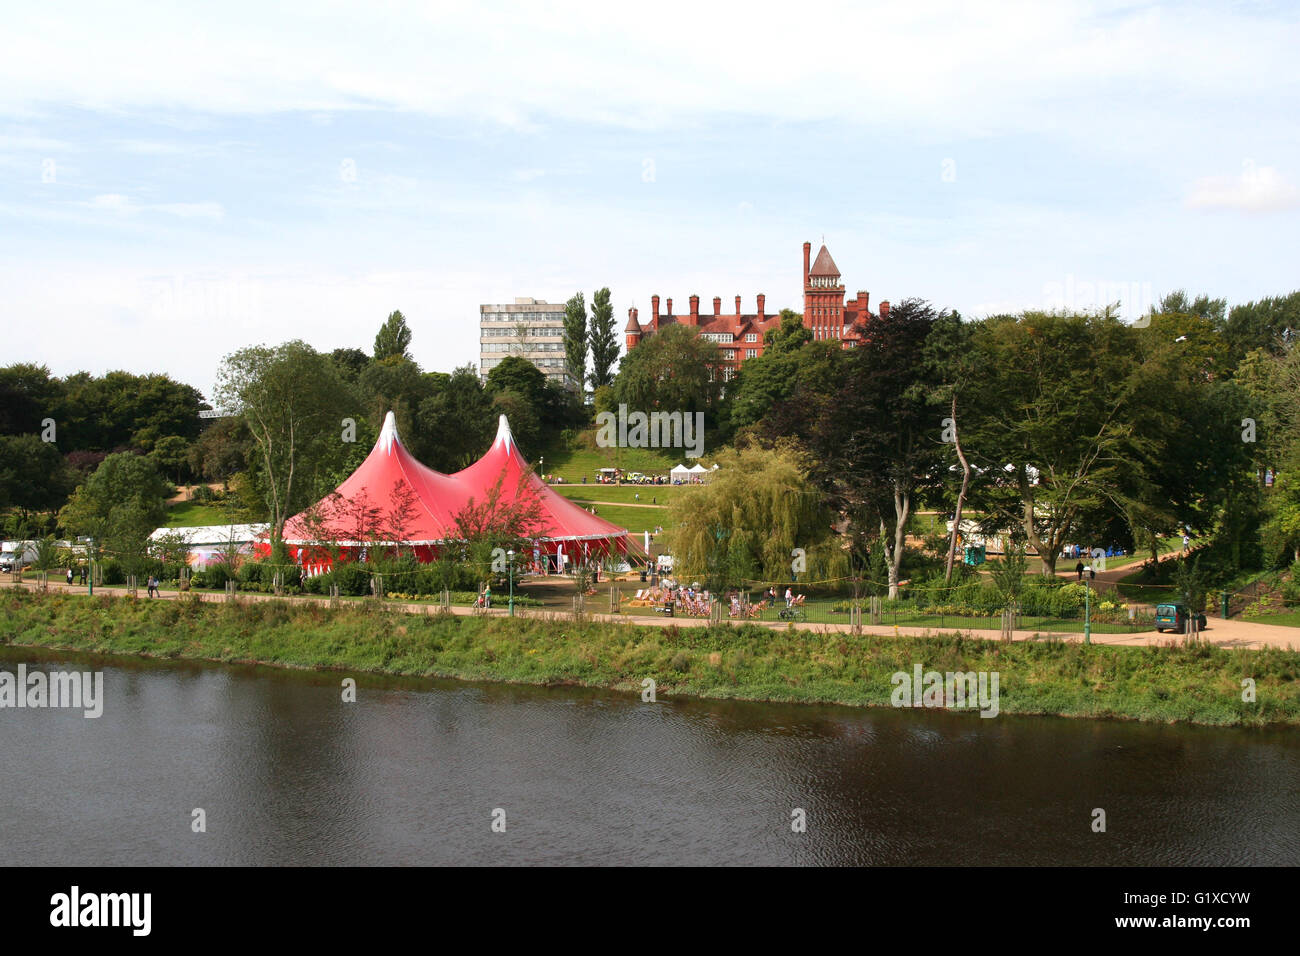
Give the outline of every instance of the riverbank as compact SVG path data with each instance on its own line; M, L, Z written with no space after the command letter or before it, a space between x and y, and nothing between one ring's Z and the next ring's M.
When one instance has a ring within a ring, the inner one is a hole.
M951 635L923 637L868 636L751 626L651 627L604 621L405 614L368 603L334 609L322 604L275 601L216 603L186 599L164 602L7 589L0 596L0 643L106 654L248 663L316 670L498 681L546 685L575 684L641 694L645 677L654 680L658 699L680 696L890 707L894 673L914 670L998 672L1000 713L1178 722L1223 726L1300 725L1300 652L1270 648L1252 650L1211 647L1113 647L1058 641L1005 643ZM1243 678L1255 679L1256 702L1241 701Z

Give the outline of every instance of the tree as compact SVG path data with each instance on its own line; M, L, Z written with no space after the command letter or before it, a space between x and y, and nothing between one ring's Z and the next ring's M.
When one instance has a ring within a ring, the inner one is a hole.
M703 579L714 592L729 585L741 585L751 579L789 580L794 571L795 549L802 549L807 574L821 578L841 575L847 566L847 556L830 532L831 516L824 506L821 492L807 479L808 458L787 443L777 448L765 449L754 446L723 450L716 459L719 468L708 483L686 488L670 502L673 526L665 535L679 573Z
M361 373L372 360L370 356L359 349L353 348L339 348L332 351L329 357L343 379L353 383L357 382Z
M480 456L492 438L496 425L492 409L492 398L481 383L475 367L471 364L455 369L444 387L420 404L418 431L425 441L423 461L440 471L453 472L465 467Z
M405 319L400 311L392 311L374 339L373 357L377 361L395 357L410 359L408 351L412 336Z
M613 368L619 356L619 344L616 332L610 291L607 286L594 292L591 307L590 349L593 369L589 379L593 390L611 385L614 379Z
M713 368L719 359L717 345L699 337L694 329L684 325L669 324L645 340L625 356L613 384L615 398L631 410L649 411L654 409L694 413L713 410L717 402L720 384L714 379Z
M731 423L737 429L754 425L766 418L773 408L793 398L801 383L827 380L824 376L837 374L828 366L839 364L843 351L838 341L814 342L811 331L804 326L800 315L790 310L782 310L780 327L769 330L765 338L765 348L762 354L743 363L728 389Z
M437 384L422 372L418 364L403 356L391 356L371 362L359 375L358 390L372 425L378 430L389 410L393 412L401 435L414 449L423 446L423 436L420 432L417 412L421 404L435 394Z
M1269 297L1235 306L1230 311L1221 332L1237 359L1258 348L1276 350L1291 340L1300 329L1300 291L1295 291L1283 296Z
M1134 396L1143 381L1136 330L1104 311L1076 314L1033 312L992 318L976 325L971 338L972 357L982 370L977 405L964 428L964 448L989 477L980 487L979 502L993 527L1019 526L1041 560L1043 575L1055 575L1055 563L1070 534L1084 522L1106 510L1123 511L1125 482L1151 449L1134 427Z
M166 515L166 498L172 489L149 458L129 452L109 455L90 477L78 487L60 513L60 522L71 534L92 536L96 548L118 555L132 572L144 557L146 540L150 534L164 522Z
M849 355L838 389L811 429L811 450L817 461L813 473L840 513L863 530L877 527L888 567L889 597L897 598L907 525L918 502L936 491L941 458L933 371L927 359L926 342L938 317L933 307L919 299L908 299L870 324L870 336Z
M512 496L503 491L504 472L482 498L470 497L463 508L452 517L462 555L480 580L492 573L495 556L511 550L519 553L525 550L544 517L542 501L531 483L520 481Z
M581 391L586 380L586 359L588 346L586 308L583 293L578 292L568 300L565 306L564 330L565 361L567 374L576 384L577 388Z
M276 347L252 346L226 356L218 373L217 399L227 411L243 416L256 447L256 477L271 516L273 546L278 552L285 522L295 511L309 503L303 485L310 493L312 473L330 465L331 460L346 456L348 447L342 440L342 419L356 411L350 405L350 395L332 363L301 340L295 340Z
M0 435L0 509L16 508L24 519L31 513L57 510L64 504L75 483L75 476L55 444L42 441L36 434Z
M169 435L161 438L156 442L149 456L157 465L159 470L169 475L175 475L177 485L181 484L183 475L189 466L190 452L190 444L184 438L174 435Z
M39 434L42 429L42 421L49 416L59 420L59 412L64 393L64 386L58 379L52 376L47 366L30 363L17 363L0 368L0 434L10 435L23 434Z
M486 382L486 391L491 397L506 391L514 392L533 409L540 410L546 403L546 377L530 360L517 356L507 356L489 371Z

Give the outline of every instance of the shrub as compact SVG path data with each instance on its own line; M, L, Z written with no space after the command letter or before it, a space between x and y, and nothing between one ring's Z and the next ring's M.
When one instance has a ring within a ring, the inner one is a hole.
M117 558L109 558L101 562L102 574L102 580L104 585L117 585L124 584L126 579L126 575L121 563Z
M332 579L330 583L338 585L340 594L355 596L370 594L370 575L366 569L355 563L346 563L335 566L328 576Z

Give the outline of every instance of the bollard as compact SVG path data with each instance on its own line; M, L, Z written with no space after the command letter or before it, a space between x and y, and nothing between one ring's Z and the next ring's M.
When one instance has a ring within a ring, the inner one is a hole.
M1221 610L1222 618L1226 620L1229 616L1229 606L1230 594L1226 590L1221 593Z

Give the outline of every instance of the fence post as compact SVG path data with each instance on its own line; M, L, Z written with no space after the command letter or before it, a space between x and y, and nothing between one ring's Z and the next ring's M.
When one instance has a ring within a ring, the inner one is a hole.
M333 608L337 608L341 605L339 587L337 584L330 584L330 606Z
M136 575L133 574L128 576L127 585L128 594L132 597L137 597L137 580Z
M443 611L450 613L451 601L449 589L444 589L441 593L441 604Z
M226 601L230 603L235 601L235 583L233 580L227 579L225 585Z
M619 598L618 589L612 586L609 588L610 614L615 614L619 613L619 607L620 603Z
M275 571L273 578L273 591L276 596L283 596L283 576L281 571Z

